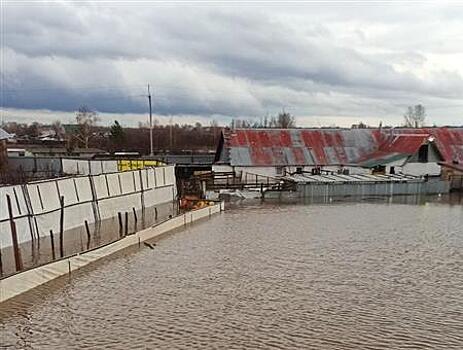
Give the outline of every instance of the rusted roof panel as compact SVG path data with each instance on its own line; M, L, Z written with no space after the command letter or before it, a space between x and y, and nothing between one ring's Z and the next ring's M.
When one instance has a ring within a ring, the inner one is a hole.
M445 161L457 161L463 164L463 128L438 128L402 129L397 129L244 129L228 130L224 136L224 145L220 159L234 166L273 166L296 165L341 165L356 164L367 159L385 157L392 154L414 154L429 136L433 136L436 144Z

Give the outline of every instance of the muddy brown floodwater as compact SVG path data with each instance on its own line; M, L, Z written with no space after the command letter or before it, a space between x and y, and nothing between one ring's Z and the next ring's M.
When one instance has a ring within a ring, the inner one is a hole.
M154 250L146 248L126 252L68 277L55 281L0 306L0 349L329 349L463 349L463 206L439 202L416 205L391 203L341 203L304 205L275 203L239 205L220 215L198 223L158 241Z

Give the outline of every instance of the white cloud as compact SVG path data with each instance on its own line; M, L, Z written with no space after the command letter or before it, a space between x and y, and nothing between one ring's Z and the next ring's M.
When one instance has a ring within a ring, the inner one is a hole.
M125 115L127 120L146 113L146 84L151 82L154 92L154 108L159 115L187 120L207 120L218 118L225 122L232 117L259 118L268 113L272 114L285 108L299 117L299 125L310 125L322 117L344 125L358 119L399 123L406 105L420 103L428 107L428 121L438 124L462 124L463 65L463 6L432 3L420 5L349 3L315 4L221 5L213 4L169 5L152 3L114 4L60 2L51 4L4 4L5 40L1 49L4 59L2 104L11 118L13 110L34 110L34 118L48 118L50 114L38 110L72 111L84 104L110 115Z

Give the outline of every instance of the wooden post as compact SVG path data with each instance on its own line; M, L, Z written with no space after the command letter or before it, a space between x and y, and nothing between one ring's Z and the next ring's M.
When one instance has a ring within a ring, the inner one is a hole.
M60 223L59 242L60 256L61 258L64 257L64 196L61 196L60 201Z
M54 238L53 234L53 230L50 230L50 235L51 245L52 255L52 259L54 260L56 259L55 252Z
M121 212L118 212L119 229L119 234L121 235L123 231L123 227L122 216Z
M84 221L87 237L87 251L90 247L91 236L90 232L89 225L87 220Z
M133 209L134 218L135 224L137 223L138 219L137 220L137 215L135 207L131 208Z
M12 208L10 195L6 195L7 200L7 204L9 216L10 224L12 239L14 254L16 271L18 271L22 270L23 266L18 241L17 235L16 226L14 222Z
M0 276L3 276L3 266L2 257L1 246L0 248Z
M128 233L128 212L125 212L125 235L129 234Z

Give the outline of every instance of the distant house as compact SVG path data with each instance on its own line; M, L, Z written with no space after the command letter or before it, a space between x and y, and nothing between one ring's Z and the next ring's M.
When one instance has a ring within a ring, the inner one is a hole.
M417 175L440 175L441 163L455 161L463 163L463 128L379 129L364 129L228 129L223 132L219 142L213 167L213 171L235 171L270 176L278 176L299 171L311 171L319 169L330 171L347 171L351 174L366 173L379 169L384 172L407 173Z

